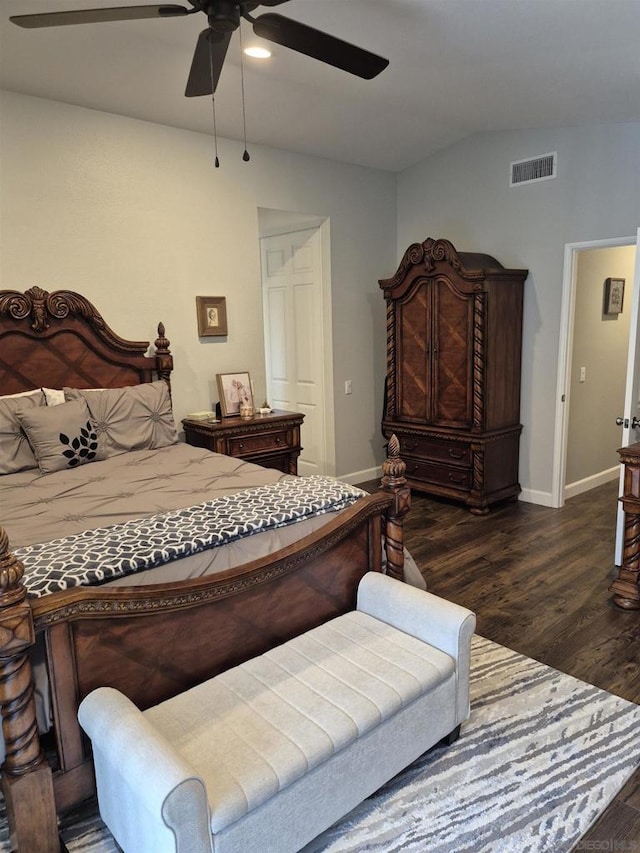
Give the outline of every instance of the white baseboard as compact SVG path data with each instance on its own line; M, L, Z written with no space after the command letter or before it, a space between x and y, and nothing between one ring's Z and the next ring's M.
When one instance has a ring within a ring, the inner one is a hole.
M542 491L523 488L518 497L518 500L552 508L554 506L551 492L542 492Z
M618 479L620 475L620 465L616 466L570 484L565 484L565 500L590 490L591 489L612 481Z
M382 476L382 472L380 466L372 468L336 476L336 479L351 485L369 481L375 479L380 480Z
M590 490L611 481L618 479L620 470L619 464L614 467L570 484L566 484L564 495L565 500ZM544 492L537 490L523 488L518 497L520 501L527 502L546 507L554 508L553 497L551 492Z
M352 485L373 480L380 480L382 476L382 472L381 468L371 468L365 470L337 476L336 479ZM552 497L551 493L528 489L523 489L518 497L518 500L549 507L553 507Z
M583 479L565 486L565 500L618 478L620 470L619 465L615 467ZM523 488L518 496L518 500L550 508L554 507L552 493L538 490ZM382 476L381 468L377 467L337 476L339 480L352 485L373 480L380 480Z

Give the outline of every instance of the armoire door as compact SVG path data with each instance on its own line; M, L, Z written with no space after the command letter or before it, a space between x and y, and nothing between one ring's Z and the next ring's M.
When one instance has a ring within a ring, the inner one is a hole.
M457 290L447 278L439 277L432 284L432 318L433 330L432 363L432 408L430 422L434 425L471 428L473 421L473 323L474 299L473 294L464 294Z
M424 423L430 419L432 327L431 318L431 287L426 281L422 281L414 291L409 299L399 304L397 316L398 320L397 340L401 343L397 350L395 370L398 382L398 416L403 420Z

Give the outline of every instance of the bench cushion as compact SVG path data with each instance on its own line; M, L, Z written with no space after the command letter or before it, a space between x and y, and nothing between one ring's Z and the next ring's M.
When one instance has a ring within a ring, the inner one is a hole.
M445 653L365 613L354 610L144 712L151 721L203 778L210 799L212 831L216 833L260 805L425 693L454 676L454 660Z

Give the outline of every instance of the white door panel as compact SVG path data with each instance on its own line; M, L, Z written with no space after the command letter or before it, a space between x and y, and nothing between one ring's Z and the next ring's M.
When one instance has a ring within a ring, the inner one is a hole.
M286 256L283 249L270 248L266 250L264 257L266 262L265 265L266 275L269 277L273 277L280 274L284 269L286 262Z
M293 309L295 329L305 333L295 335L295 351L296 379L299 385L306 382L315 389L317 367L314 362L318 349L319 343L314 332L314 319L315 295L312 282L301 285L294 285L292 293L293 297Z
M314 253L312 248L310 245L298 244L294 254L291 259L292 273L303 273L314 272Z
M275 381L285 379L287 371L285 346L286 342L285 331L286 326L285 305L286 292L282 289L274 288L267 292L265 297L267 322L270 332L267 345L267 359L270 366L271 377Z
M268 398L273 407L304 413L305 417L301 433L302 452L298 462L299 474L326 473L326 432L324 418L324 362L322 276L320 234L319 229L310 229L261 239L265 328L265 339Z

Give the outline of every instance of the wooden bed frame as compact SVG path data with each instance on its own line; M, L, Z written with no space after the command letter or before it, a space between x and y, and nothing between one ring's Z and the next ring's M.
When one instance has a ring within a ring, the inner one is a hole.
M2 788L6 800L12 848L23 853L58 853L57 815L91 796L95 789L91 756L76 719L78 703L93 689L104 684L118 688L144 709L354 607L357 582L367 570L381 571L383 533L388 573L403 578L403 518L411 504L397 441L391 439L380 490L356 502L316 532L268 557L205 578L140 587L81 587L30 600L22 582L23 566L8 550L8 537L0 526L0 708L7 755L2 768ZM146 356L149 342L130 342L115 335L89 300L71 291L46 292L35 286L25 292L0 290L0 393L8 394L39 387L119 387L162 378L169 382L173 363L163 325L159 324L154 356ZM44 637L54 719L55 760L48 762L37 731L30 651L38 634Z

